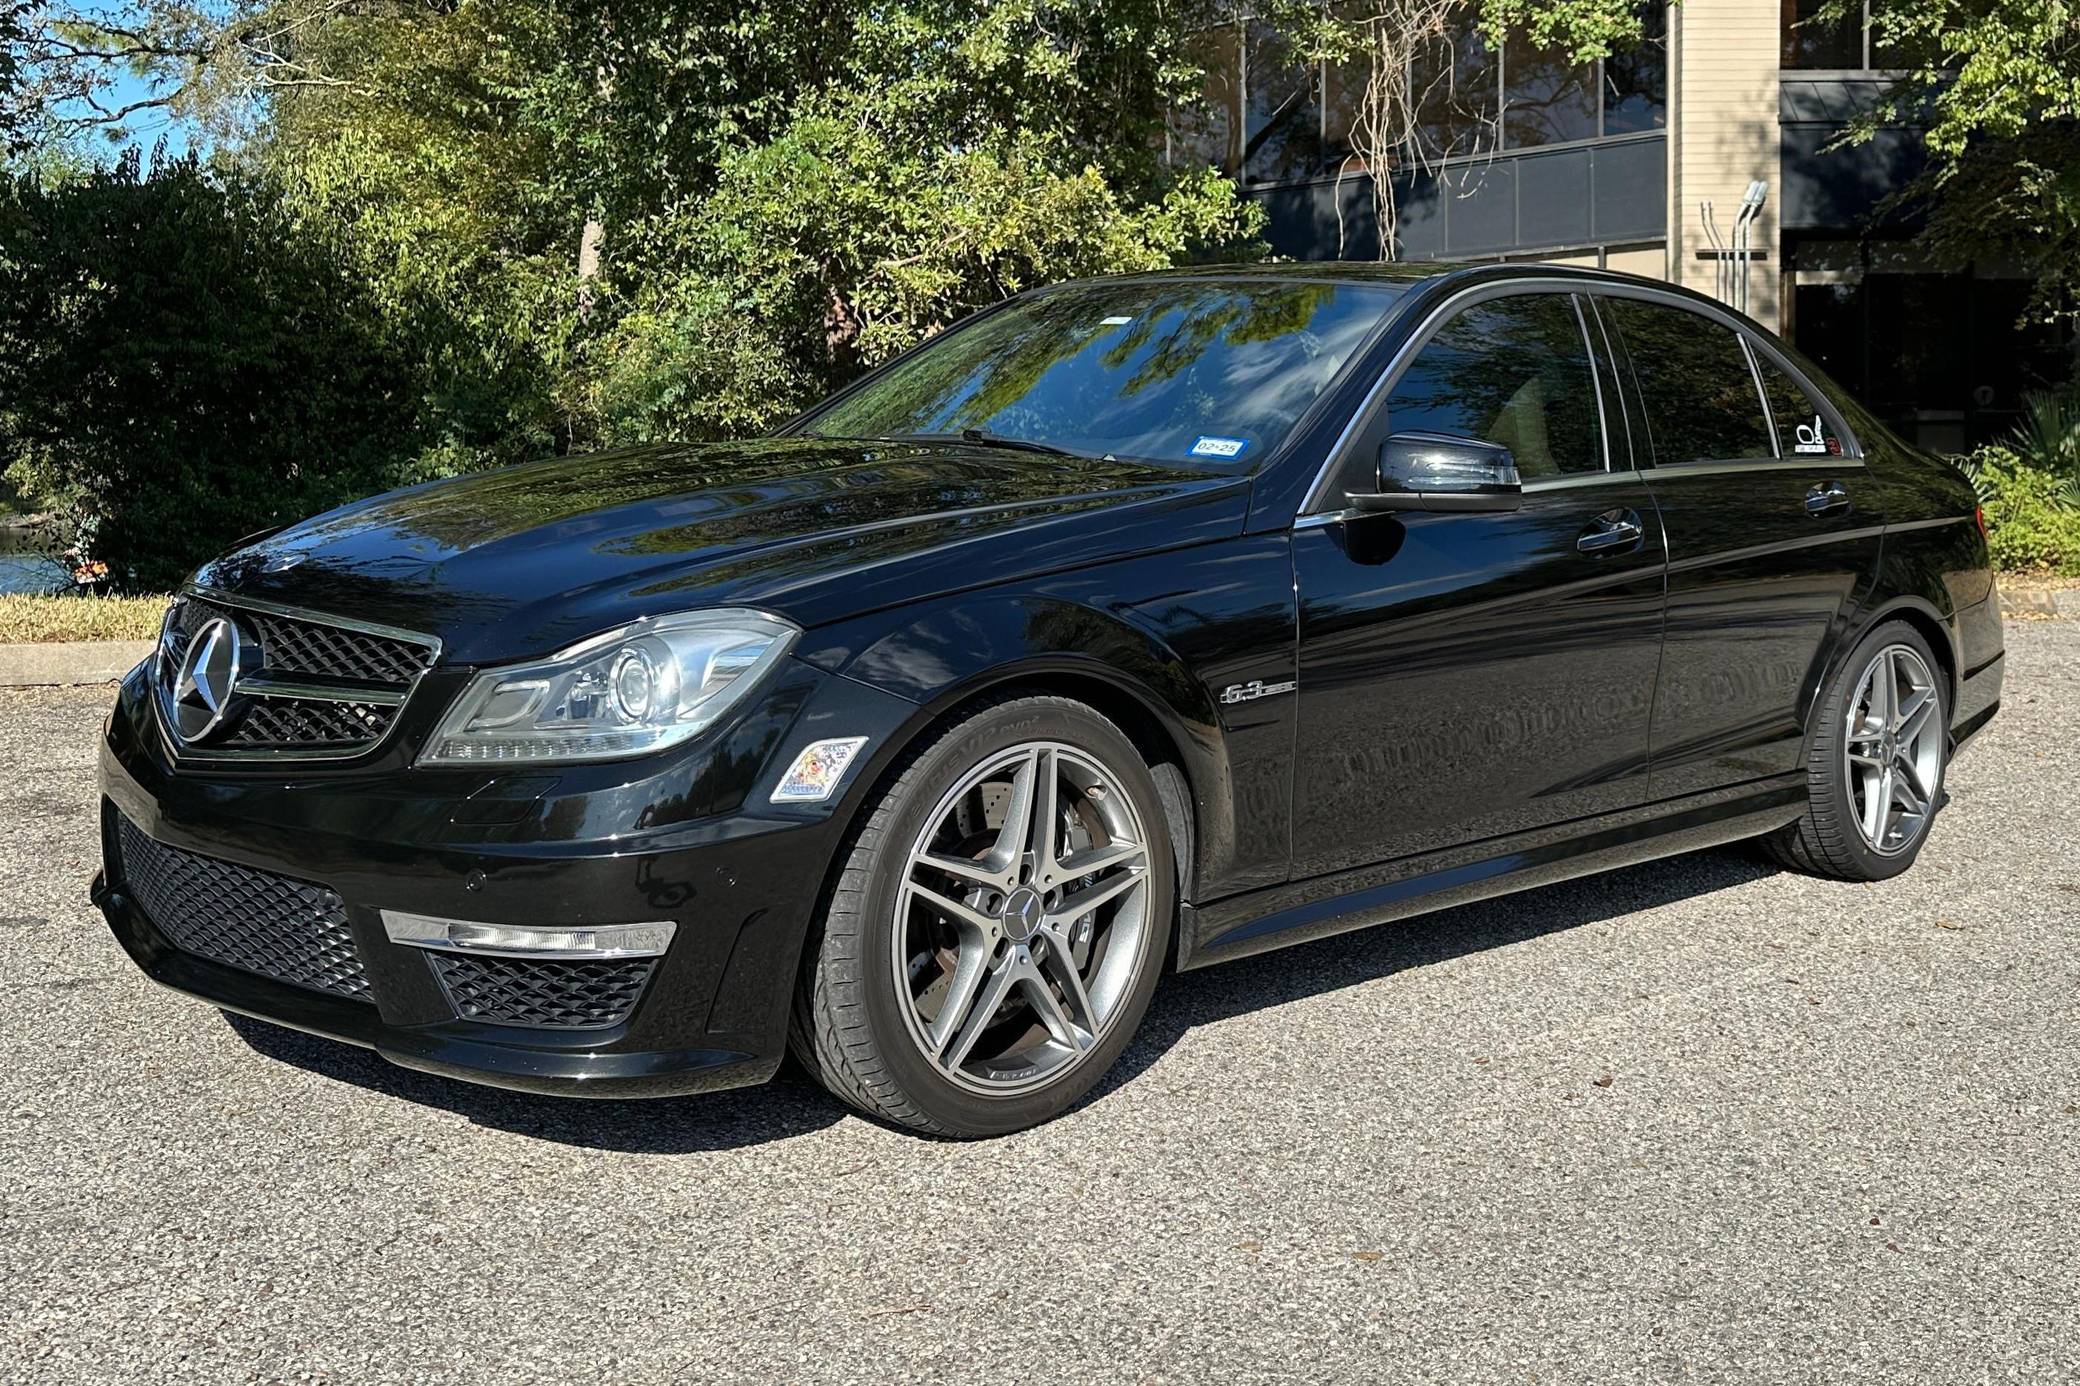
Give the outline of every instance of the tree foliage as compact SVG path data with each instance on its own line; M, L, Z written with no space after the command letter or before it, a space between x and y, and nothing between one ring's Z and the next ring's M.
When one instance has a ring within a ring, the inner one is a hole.
M1259 212L1208 170L1169 167L1161 156L1166 115L1202 94L1193 37L1236 12L1220 0L900 0L874 5L756 6L701 0L0 0L0 138L47 153L85 132L127 129L142 114L172 110L206 134L215 162L15 179L7 191L5 342L0 460L65 499L81 542L139 582L157 580L222 537L357 488L606 444L754 431L982 305L1049 279L1259 253ZM1934 109L1931 243L2025 256L2059 287L2080 248L2080 190L2073 187L2074 11L2068 0L1904 0L1877 8L1878 23L1946 55L1896 94ZM1410 14L1449 10L1460 0L1378 0L1365 7L1265 0L1249 9L1305 55L1372 62L1385 92L1403 80ZM1482 24L1593 59L1639 37L1635 0L1485 0ZM207 524L140 526L122 506L161 477L168 495L217 504ZM1377 110L1364 160L1384 168L1413 113ZM236 457L270 480L256 485L210 471ZM89 372L76 400L62 395L69 369ZM120 342L126 314L157 334Z
M29 176L0 184L0 438L18 481L58 505L65 539L109 562L118 583L164 591L204 556L261 526L293 519L399 480L398 459L414 455L419 411L410 371L390 345L390 329L364 289L294 225L268 187L257 181L208 175L191 160L144 168L134 153L115 167L54 185Z

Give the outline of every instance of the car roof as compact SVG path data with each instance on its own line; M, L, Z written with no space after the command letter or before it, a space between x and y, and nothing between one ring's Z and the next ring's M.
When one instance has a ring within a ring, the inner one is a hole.
M1603 284L1651 288L1661 296L1685 299L1736 319L1748 328L1776 341L1775 335L1738 310L1685 286L1656 278L1614 270L1536 261L1482 262L1446 261L1392 262L1342 261L1263 261L1209 264L1096 277L1047 287L1141 281L1183 281L1228 282L1271 281L1393 285L1408 290L1449 290L1460 285L1528 280L1579 279L1587 285Z
M1107 282L1121 280L1217 280L1284 279L1332 282L1409 284L1448 280L1573 277L1602 282L1645 284L1665 289L1677 287L1661 280L1620 271L1537 261L1484 262L1450 261L1271 261L1225 262L1103 276L1079 282Z

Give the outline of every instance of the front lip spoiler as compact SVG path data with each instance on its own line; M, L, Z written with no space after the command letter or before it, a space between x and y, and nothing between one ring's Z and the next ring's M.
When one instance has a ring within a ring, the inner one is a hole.
M676 1096L752 1085L768 1081L779 1066L779 1055L764 1057L731 1050L683 1050L607 1053L544 1049L457 1034L458 1024L406 1027L385 1025L375 1006L276 981L179 951L162 937L134 901L97 874L90 893L121 946L153 982L227 1010L321 1037L369 1048L399 1067L483 1085L545 1095L610 1099Z

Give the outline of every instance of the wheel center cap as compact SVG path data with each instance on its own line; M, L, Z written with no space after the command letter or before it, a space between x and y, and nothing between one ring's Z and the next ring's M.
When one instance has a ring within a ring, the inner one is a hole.
M1030 886L1020 886L1007 897L1001 915L1006 936L1014 943L1025 943L1036 933L1044 917L1044 903L1039 893Z

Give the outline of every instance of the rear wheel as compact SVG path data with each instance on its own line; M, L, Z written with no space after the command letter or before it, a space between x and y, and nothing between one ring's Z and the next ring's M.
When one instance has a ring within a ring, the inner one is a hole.
M797 1052L833 1092L872 1115L931 1133L968 1137L1002 1134L1049 1119L1089 1091L1123 1051L1144 1012L1167 949L1174 889L1169 840L1157 789L1133 743L1093 709L1063 698L1033 695L982 708L915 753L872 811L839 870L818 949L807 962L793 1030Z
M1877 627L1860 643L1821 701L1807 751L1808 807L1799 820L1765 840L1773 855L1786 864L1814 874L1868 882L1898 875L1915 861L1941 804L1948 745L1947 683L1926 640L1903 621Z

